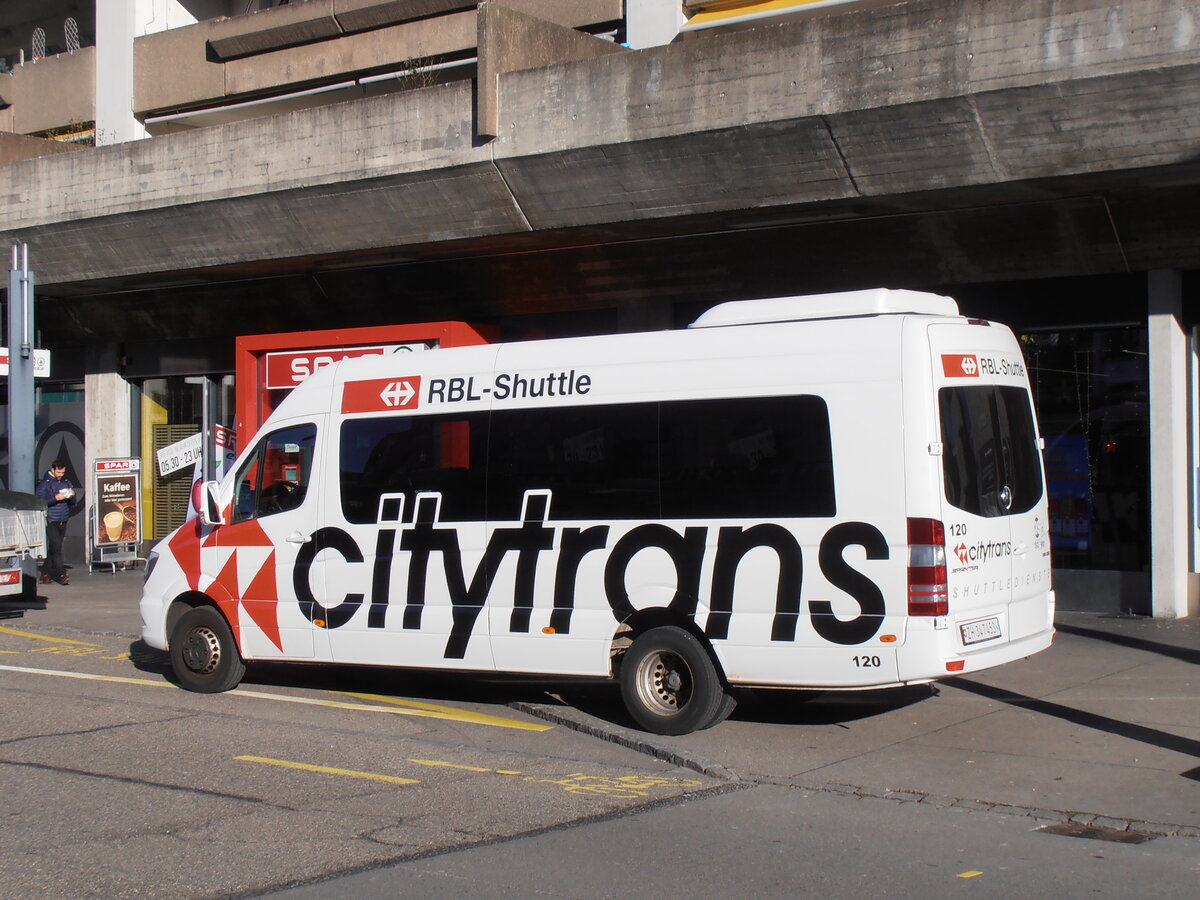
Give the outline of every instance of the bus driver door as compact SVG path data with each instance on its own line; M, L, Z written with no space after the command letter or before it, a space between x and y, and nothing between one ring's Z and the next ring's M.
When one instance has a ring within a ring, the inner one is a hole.
M306 564L305 555L314 555L313 536L319 525L320 492L311 488L316 475L317 426L313 424L290 425L263 435L237 471L230 522L218 529L217 545L232 552L220 555L222 569L217 579L239 603L239 642L244 655L256 658L328 658L328 644L324 631L313 621L321 619L320 593L324 582L322 566ZM295 578L298 567L307 572L308 578Z

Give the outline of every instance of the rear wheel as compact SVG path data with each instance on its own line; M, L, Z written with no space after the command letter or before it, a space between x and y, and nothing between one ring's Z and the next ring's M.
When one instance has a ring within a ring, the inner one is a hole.
M240 656L230 628L222 615L213 607L201 606L189 610L178 621L172 631L169 646L173 669L182 686L194 692L213 693L228 691L239 683L245 672L245 666Z
M635 639L621 662L620 683L623 700L631 716L644 730L663 735L682 735L711 726L730 714L734 705L724 688L715 666L700 641L688 632L673 626L662 626L647 631Z

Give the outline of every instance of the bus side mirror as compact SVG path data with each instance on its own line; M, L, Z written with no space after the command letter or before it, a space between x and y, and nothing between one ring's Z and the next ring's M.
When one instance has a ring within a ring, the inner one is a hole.
M221 512L219 483L215 481L208 481L203 483L201 516L204 524L213 526L225 524Z

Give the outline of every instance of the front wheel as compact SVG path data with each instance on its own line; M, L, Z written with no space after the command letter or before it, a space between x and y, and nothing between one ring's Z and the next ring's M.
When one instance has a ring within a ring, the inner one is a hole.
M202 606L191 609L182 616L172 630L169 646L173 669L182 686L194 692L215 693L231 690L239 683L245 672L245 665L240 656L230 628L222 615L212 607Z
M688 632L672 625L650 629L635 639L621 661L620 674L621 693L627 710L638 725L649 732L666 735L682 735L714 725L732 710L732 705L714 665L700 641Z

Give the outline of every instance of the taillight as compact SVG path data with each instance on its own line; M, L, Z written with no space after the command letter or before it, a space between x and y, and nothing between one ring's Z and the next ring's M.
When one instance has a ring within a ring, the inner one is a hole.
M908 615L913 616L942 616L948 614L947 569L946 563L944 526L940 520L924 518L908 518L907 523L909 560L908 565Z

